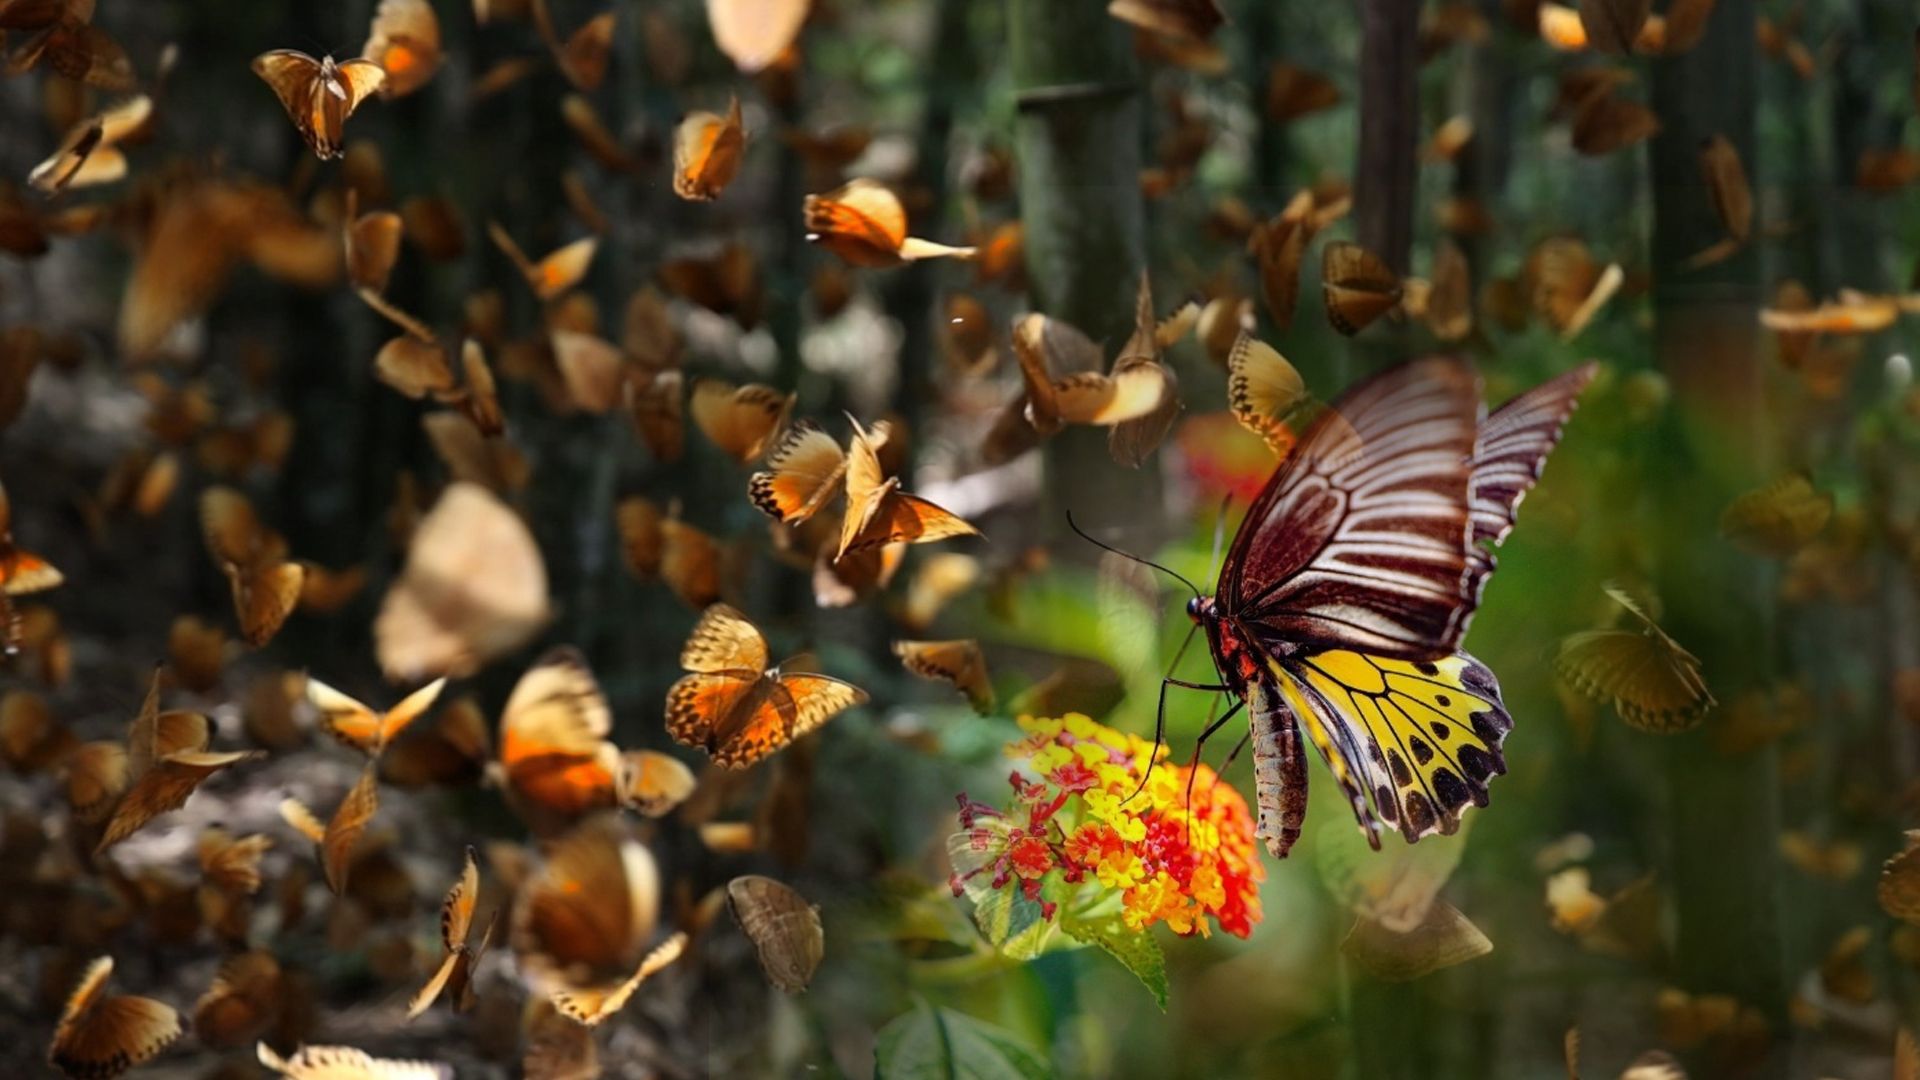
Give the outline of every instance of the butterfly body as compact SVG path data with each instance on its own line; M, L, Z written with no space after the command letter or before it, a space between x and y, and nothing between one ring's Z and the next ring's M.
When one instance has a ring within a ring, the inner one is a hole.
M1315 420L1254 502L1225 560L1215 595L1190 601L1188 616L1205 630L1222 688L1249 707L1260 818L1258 833L1273 856L1283 858L1300 833L1307 797L1302 732L1332 772L1371 845L1378 849L1382 822L1413 842L1431 833L1453 834L1466 807L1488 805L1487 782L1507 769L1500 748L1512 724L1492 671L1459 648L1499 543L1511 529L1515 507L1537 478L1594 367L1575 369L1483 417L1473 373L1458 361L1428 358L1393 368L1360 383Z

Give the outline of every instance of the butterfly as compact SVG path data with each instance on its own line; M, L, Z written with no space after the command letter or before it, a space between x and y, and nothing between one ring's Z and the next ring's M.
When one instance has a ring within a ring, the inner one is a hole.
M139 714L130 726L123 754L113 742L87 746L113 748L100 757L87 756L70 763L70 769L87 771L100 793L89 808L76 801L75 812L84 818L105 816L106 825L95 850L100 852L128 837L156 817L183 806L194 790L213 774L231 766L264 756L258 751L210 752L212 724L204 714L159 710L162 672L156 670ZM110 815L103 807L111 799Z
M370 762L327 822L322 824L309 808L293 798L284 799L279 807L282 819L316 846L329 888L337 895L344 895L359 843L378 810L377 766Z
M1193 598L1187 613L1206 632L1221 686L1251 713L1260 835L1272 855L1283 858L1299 835L1305 812L1306 780L1301 725L1333 773L1370 845L1378 848L1380 823L1398 827L1408 841L1458 830L1461 809L1487 803L1486 781L1506 770L1499 748L1512 724L1492 672L1458 647L1494 559L1490 550L1510 532L1517 505L1535 481L1596 365L1585 365L1531 390L1482 420L1478 381L1461 361L1433 357L1396 366L1360 382L1316 418L1252 504L1228 552L1213 596Z
M499 223L489 222L488 234L498 248L510 259L539 299L544 301L551 300L570 290L585 277L597 249L598 239L590 236L567 244L543 257L538 263L533 262Z
M784 394L761 384L733 385L718 379L700 378L693 384L689 409L697 427L712 443L741 464L747 464L759 458L786 421L796 399L795 394Z
M445 685L446 678L438 679L408 695L390 709L377 714L372 708L310 676L305 687L308 699L320 712L319 727L333 738L370 756L378 757L399 733L431 707Z
M66 1076L82 1080L106 1080L150 1060L180 1037L182 1030L177 1010L153 998L107 994L106 984L115 963L109 955L93 961L65 1005L48 1052L47 1062Z
M822 245L852 265L864 267L889 267L916 260L943 257L970 259L977 253L973 247L953 247L909 236L906 210L898 195L880 182L859 177L828 193L807 195L802 209L809 240Z
M727 905L733 917L753 944L768 981L787 994L805 991L824 955L824 933L818 910L795 890L774 879L758 875L747 875L731 879L726 888Z
M728 605L715 603L702 614L681 653L681 665L690 672L669 688L666 711L667 732L681 744L706 750L716 764L729 769L744 769L826 723L836 714L867 701L867 693L846 682L819 674L783 672L780 667L770 667L766 641L744 615Z
M673 189L679 197L692 201L709 201L719 196L737 174L745 146L745 136L738 97L730 102L729 111L724 117L710 112L698 111L688 114L677 127L674 144Z
M979 536L979 530L963 519L929 501L901 490L899 476L886 476L879 457L880 441L854 421L844 480L846 503L835 561L843 560L848 554L901 542L918 544L959 536Z
M543 818L576 819L592 810L610 807L616 803L616 782L620 768L618 748L606 740L612 726L612 711L579 650L563 646L550 650L523 674L509 697L501 717L498 772L516 805Z
M1283 329L1290 327L1297 306L1299 273L1308 246L1317 233L1347 214L1351 199L1341 198L1321 203L1310 189L1296 194L1280 214L1253 227L1247 242L1247 249L1255 258L1259 270L1263 297L1274 322Z
M279 1018L286 991L282 968L271 952L257 949L232 955L220 964L208 989L196 1003L192 1015L192 1026L196 1040L209 1047L232 1047L254 1041L269 1030Z
M1689 729L1717 704L1700 673L1700 661L1658 626L1646 609L1624 590L1608 585L1606 594L1639 623L1639 629L1612 628L1583 631L1561 641L1555 669L1576 689L1594 701L1612 704L1622 720L1643 731L1670 732Z
M978 642L972 639L942 641L894 641L892 650L908 671L923 678L950 682L964 694L976 712L986 715L992 712L995 696L987 671L983 653Z
M1230 412L1241 425L1260 437L1277 453L1284 455L1294 445L1294 435L1288 421L1310 398L1298 370L1275 349L1241 331L1227 356L1228 382L1227 389Z
M1785 558L1803 547L1824 529L1833 515L1834 501L1832 494L1818 491L1804 475L1792 474L1736 498L1722 513L1719 524L1721 534L1747 550L1761 555Z
M284 1059L265 1042L259 1042L255 1050L261 1065L287 1080L454 1080L454 1071L451 1066L436 1062L376 1058L357 1048L342 1046L304 1046L290 1057Z
M253 59L252 70L274 90L293 124L320 160L342 157L343 123L367 97L383 87L388 74L374 60L354 59L336 63L330 55L319 60L295 50L283 49L266 52Z
M509 936L522 972L543 996L564 990L577 990L628 978L658 923L660 911L660 876L655 860L645 847L633 839L618 817L606 814L589 817L553 843L542 863L517 891Z
M1323 292L1329 322L1340 333L1351 337L1380 317L1401 307L1406 290L1399 277L1381 258L1357 244L1345 241L1336 241L1326 245L1323 251Z
M772 65L791 48L808 16L811 0L706 0L708 20L717 46L743 72L751 74Z
M305 572L303 565L288 560L285 539L263 525L244 496L230 488L215 486L203 491L200 504L201 524L209 552L228 577L236 613L244 638L257 648L271 639L294 609L301 595Z
M18 546L13 539L11 501L4 486L0 486L0 591L9 597L40 592L60 585L65 580L60 571L41 557Z
M532 12L537 31L547 45L563 75L578 89L584 92L593 92L603 83L611 53L612 40L617 13L609 11L593 17L574 31L564 42L560 40L553 24L546 0L532 0Z
M127 99L73 127L53 154L36 166L28 175L28 184L45 194L114 182L125 177L128 170L128 160L117 144L145 127L153 115L153 102L150 96L142 94Z
M477 671L482 663L520 647L548 621L547 579L542 557L524 522L482 486L467 482L451 483L414 533L403 572L387 592L374 625L376 651L383 670L391 678L410 680L442 675L457 677Z
M443 992L448 995L456 1011L464 1011L472 1005L471 977L485 953L493 931L491 922L483 932L478 944L470 947L468 940L479 892L477 853L470 845L466 850L462 873L445 896L440 914L440 933L445 955L435 973L409 1002L407 1013L409 1020L424 1013Z
M371 23L369 37L362 50L362 56L381 67L386 77L378 89L383 98L394 98L411 94L424 86L438 69L442 58L440 29L437 17L429 0L380 0Z
M686 946L689 936L684 932L677 932L645 955L632 975L618 982L582 988L570 988L553 992L550 999L554 1007L562 1014L587 1027L596 1026L622 1009L641 984L680 957Z

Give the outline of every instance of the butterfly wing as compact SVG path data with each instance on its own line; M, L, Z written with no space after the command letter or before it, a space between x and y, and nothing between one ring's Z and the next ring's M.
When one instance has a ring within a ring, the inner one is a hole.
M318 722L321 729L338 741L367 753L373 752L380 742L380 719L368 706L314 678L308 677L306 684L307 698L320 712Z
M569 814L611 803L614 749L605 741L612 724L611 709L581 654L568 646L550 650L518 682L503 711L500 758L513 791L543 806Z
M272 639L299 603L305 581L305 566L294 562L278 562L244 568L229 566L227 571L231 584L236 613L245 641L256 647L263 646Z
M298 50L280 49L263 53L253 60L252 69L275 93L289 117L303 136L311 142L314 137L313 118L315 111L315 93L321 70L320 62Z
M1564 425L1576 407L1580 395L1598 372L1598 365L1590 361L1507 402L1479 425L1470 465L1469 502L1473 542L1467 556L1475 572L1473 592L1477 597L1479 584L1494 569L1494 558L1489 548L1501 544L1514 526L1518 505L1540 476L1547 457L1559 441Z
M972 639L946 641L894 641L893 650L908 671L922 678L949 681L965 695L976 711L983 715L991 713L994 702L994 692L988 676L984 655L978 642Z
M680 957L687 943L687 935L680 931L645 956L637 970L625 980L612 986L556 991L551 998L552 1004L560 1013L585 1026L593 1027L620 1011L643 982Z
M1286 418L1307 399L1306 387L1297 370L1276 350L1242 331L1236 339L1228 355L1228 399L1231 412L1242 425L1259 436L1277 451L1283 452L1293 444L1293 436L1285 422Z
M197 787L215 773L240 762L264 756L257 751L215 752L187 751L170 755L157 761L153 767L137 779L118 802L96 849L102 851L126 838L156 817L183 806Z
M788 430L767 455L768 470L753 473L749 483L749 494L754 505L769 516L788 524L798 524L811 518L830 501L839 490L848 468L848 458L834 439L811 422L799 422Z
M745 671L757 675L769 666L766 640L743 614L729 605L717 602L706 609L690 634L680 656L681 666L692 672L709 673Z
M49 1063L69 1077L104 1080L152 1059L180 1036L182 1030L177 1010L155 999L133 996L106 997L94 976L103 981L112 968L110 959L96 962L59 1023L48 1057Z
M1432 357L1395 367L1366 380L1315 419L1249 510L1223 566L1219 592L1226 612L1264 639L1299 645L1357 649L1381 656L1423 659L1452 652L1464 634L1473 606L1467 586L1468 463L1474 443L1478 409L1476 380L1462 362Z
M379 91L386 81L387 74L380 64L368 59L351 59L336 65L338 83L345 96L342 102L342 118L352 113L365 99Z
M1341 650L1301 655L1277 664L1279 690L1330 768L1372 845L1378 848L1378 820L1397 827L1410 843L1432 833L1451 834L1458 830L1460 813L1467 805L1486 806L1488 780L1507 771L1500 746L1513 725L1492 672L1465 652L1437 661L1411 662Z
M1622 720L1643 731L1674 732L1690 728L1716 703L1700 673L1698 659L1649 624L1646 632L1618 629L1591 630L1572 635L1562 641L1556 660L1556 669L1573 687L1592 699L1612 704Z
M744 670L689 674L676 681L669 691L665 712L665 725L670 737L683 745L714 752L720 743L720 733L728 728L735 713L742 708L764 679L760 670Z
M370 762L354 786L347 794L324 830L320 843L323 867L329 888L337 895L344 895L353 856L361 838L378 810L377 770Z

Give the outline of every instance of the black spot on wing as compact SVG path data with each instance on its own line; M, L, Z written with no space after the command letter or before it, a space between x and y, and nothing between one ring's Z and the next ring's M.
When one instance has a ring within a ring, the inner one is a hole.
M1452 733L1451 726L1444 722L1436 721L1430 725L1430 731L1437 740L1444 741L1450 738Z
M1502 775L1507 771L1503 758L1497 754L1490 754L1476 747L1464 746L1458 751L1457 760L1469 779L1477 783L1483 783L1494 775Z
M1471 791L1458 775L1444 767L1435 772L1431 778L1431 786L1441 807L1450 812L1458 811L1470 802L1485 806L1485 793Z
M1374 793L1375 802L1381 817L1390 824L1397 824L1399 815L1398 806L1390 790L1385 784L1377 786Z
M1412 785L1413 777L1403 758L1397 750L1390 750L1387 755L1388 759L1388 766L1395 782L1399 787L1404 788Z
M1423 766L1430 762L1434 756L1434 751L1429 744L1418 736L1409 736L1408 743L1409 749L1416 763Z
M1403 830L1409 841L1415 840L1434 828L1436 820L1433 808L1423 793L1415 791L1407 794L1405 798L1406 818L1402 826Z

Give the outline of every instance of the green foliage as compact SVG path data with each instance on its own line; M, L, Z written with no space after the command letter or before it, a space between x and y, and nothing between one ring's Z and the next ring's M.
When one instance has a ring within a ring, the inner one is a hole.
M1005 1030L959 1012L917 1000L914 1008L886 1025L877 1035L875 1076L880 1080L1040 1080L1055 1075L1049 1063Z

